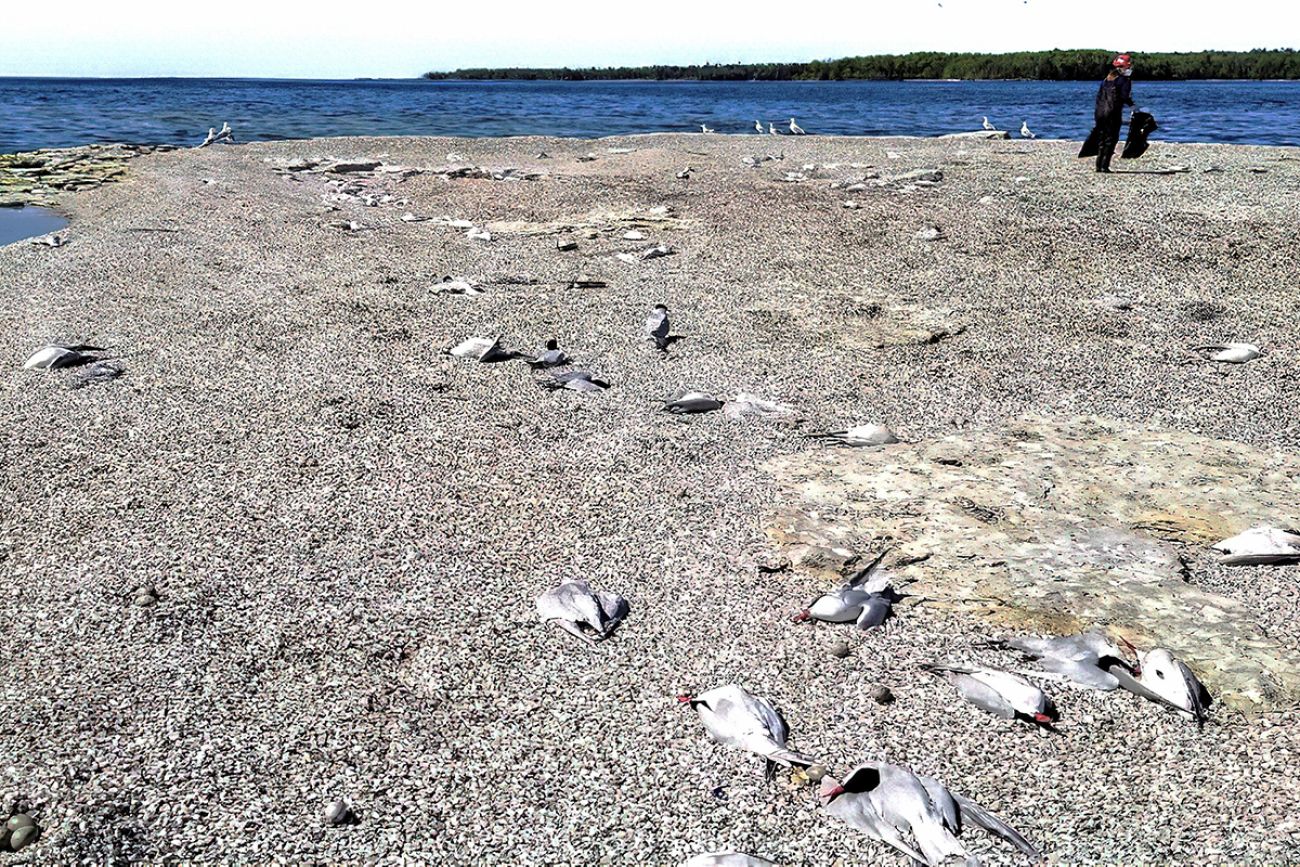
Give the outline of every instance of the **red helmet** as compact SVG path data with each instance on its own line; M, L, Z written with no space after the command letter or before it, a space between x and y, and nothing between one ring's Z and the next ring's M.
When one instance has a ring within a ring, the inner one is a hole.
M1131 56L1128 54L1119 54L1113 61L1112 65L1117 69L1122 69L1131 68L1132 66Z

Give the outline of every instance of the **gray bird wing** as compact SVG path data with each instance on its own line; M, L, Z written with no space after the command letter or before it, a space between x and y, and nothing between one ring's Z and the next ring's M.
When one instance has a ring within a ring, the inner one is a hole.
M944 815L933 802L929 792L918 777L907 769L890 765L881 765L881 784L870 794L880 814L888 823L901 831L909 830L924 863L938 866L952 856L966 857L966 850L945 824Z
M628 603L624 598L616 594L602 591L597 594L598 601L604 618L604 624L603 631L607 634L613 631L622 621L629 611Z
M847 588L857 588L865 582L874 577L879 570L882 562L891 549L887 548L882 551L868 564L849 577L844 586ZM814 434L813 437L819 436Z
M604 635L603 612L586 581L568 581L547 591L538 598L536 604L539 615L544 620L556 622L568 631L590 641L594 638L581 629L581 625L587 625L595 635Z
M930 797L931 801L943 817L945 824L954 835L961 834L961 824L960 809L950 792L934 778L921 775L917 775Z
M863 604L861 613L856 622L857 627L865 631L881 626L889 616L892 610L892 601L888 596L877 594L871 594Z
M1005 822L976 803L958 793L950 793L960 810L963 820L1004 839L1036 862L1042 859L1040 852L1019 833Z
M1093 662L1047 657L1039 659L1039 666L1044 670L1062 675L1079 686L1102 691L1111 691L1120 686L1120 682L1114 674L1101 669Z
M979 708L1004 719L1014 719L1016 715L1014 707L997 690L985 683L972 677L968 674L949 671L944 674L963 699Z
M710 397L691 397L679 399L666 403L664 409L669 412L677 414L700 413L714 411L721 408L723 404L719 401Z

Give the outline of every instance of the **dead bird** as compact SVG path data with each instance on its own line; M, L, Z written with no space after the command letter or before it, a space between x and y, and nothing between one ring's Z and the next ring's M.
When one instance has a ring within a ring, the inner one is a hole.
M542 352L530 359L525 359L531 368L536 370L560 366L568 363L569 357L559 348L557 339L551 338L546 341Z
M722 408L724 402L717 399L709 393L697 391L690 391L675 399L664 401L663 411L675 414L691 414L711 412Z
M653 341L659 351L666 351L671 342L669 337L670 325L667 306L657 303L645 320L645 339Z
M550 378L539 381L540 387L553 391L563 389L585 392L598 392L609 388L609 382L596 378L591 372L584 370L573 370L564 372L551 371Z
M940 663L926 663L921 665L921 669L943 677L948 680L964 700L989 713L1007 720L1020 719L1048 728L1060 717L1053 702L1043 690L1019 675L996 669Z
M444 276L441 281L435 284L434 289L439 294L445 294L475 296L484 294L476 282L461 278L454 278L450 276Z
M1300 534L1293 529L1265 526L1252 528L1215 544L1213 548L1223 554L1221 561L1224 565L1251 565L1295 562L1300 560Z
M890 575L880 567L889 550L885 550L866 566L859 570L837 589L821 595L792 618L793 622L820 621L830 623L855 623L860 630L870 630L883 624L891 613L893 604L905 596L894 591Z
M539 615L544 622L554 623L571 634L591 644L597 643L608 637L629 612L629 606L625 599L617 594L593 590L585 579L568 578L555 587L543 593L536 601L536 607Z
M1236 364L1245 363L1260 357L1262 353L1258 346L1248 343L1223 343L1194 347L1193 351L1205 359L1211 361Z
M27 359L22 368L28 370L36 370L47 371L81 366L100 360L87 353L107 351L103 348L84 344L66 345L50 344L39 350Z
M520 353L502 348L500 344L501 335L490 338L474 337L465 340L448 350L449 354L456 357L476 360L483 363L493 363L511 360L520 357Z
M870 447L898 443L899 441L895 434L886 426L874 424L864 424L848 428L844 430L815 433L807 435L809 439L819 439L835 445L850 447Z

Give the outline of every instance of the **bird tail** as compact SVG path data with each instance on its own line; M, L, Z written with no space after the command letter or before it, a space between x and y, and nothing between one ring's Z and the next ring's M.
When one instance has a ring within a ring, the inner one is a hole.
M1004 839L1036 862L1042 859L1040 852L1020 834L1002 820L978 804L959 794L951 793L960 810L962 819Z
M798 752L784 748L777 748L768 752L765 756L769 765L775 764L787 767L795 767L806 768L816 764L816 760Z

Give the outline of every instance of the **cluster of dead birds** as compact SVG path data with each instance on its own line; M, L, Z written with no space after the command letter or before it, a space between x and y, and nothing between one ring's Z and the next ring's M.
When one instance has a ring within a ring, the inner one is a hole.
M863 762L841 781L830 776L816 759L788 747L789 726L771 703L733 683L698 694L677 696L679 701L694 710L713 741L762 756L770 780L778 767L798 768L809 781L819 784L818 800L826 812L925 865L938 865L957 855L978 864L959 839L965 826L975 825L1007 842L1036 862L1041 857L1036 848L1012 827L976 803L931 778L885 762ZM1108 691L1123 689L1204 723L1209 696L1194 674L1168 650L1156 649L1144 653L1124 642L1133 659L1099 631L1061 637L1030 636L987 642L988 647L1015 651L1038 663L1041 677L1062 680L1080 688ZM935 662L921 668L947 680L964 700L995 716L1051 729L1060 716L1054 702L1042 689L1016 673L988 667ZM866 631L884 624L897 600L904 598L882 566L886 551L836 589L821 595L793 617L794 622L852 623ZM539 617L592 644L605 640L628 615L629 604L619 595L593 589L585 580L568 579L537 598ZM1300 535L1262 528L1218 544L1228 563L1265 562L1265 548L1300 560ZM687 865L760 865L772 862L740 853L724 852L694 856Z

